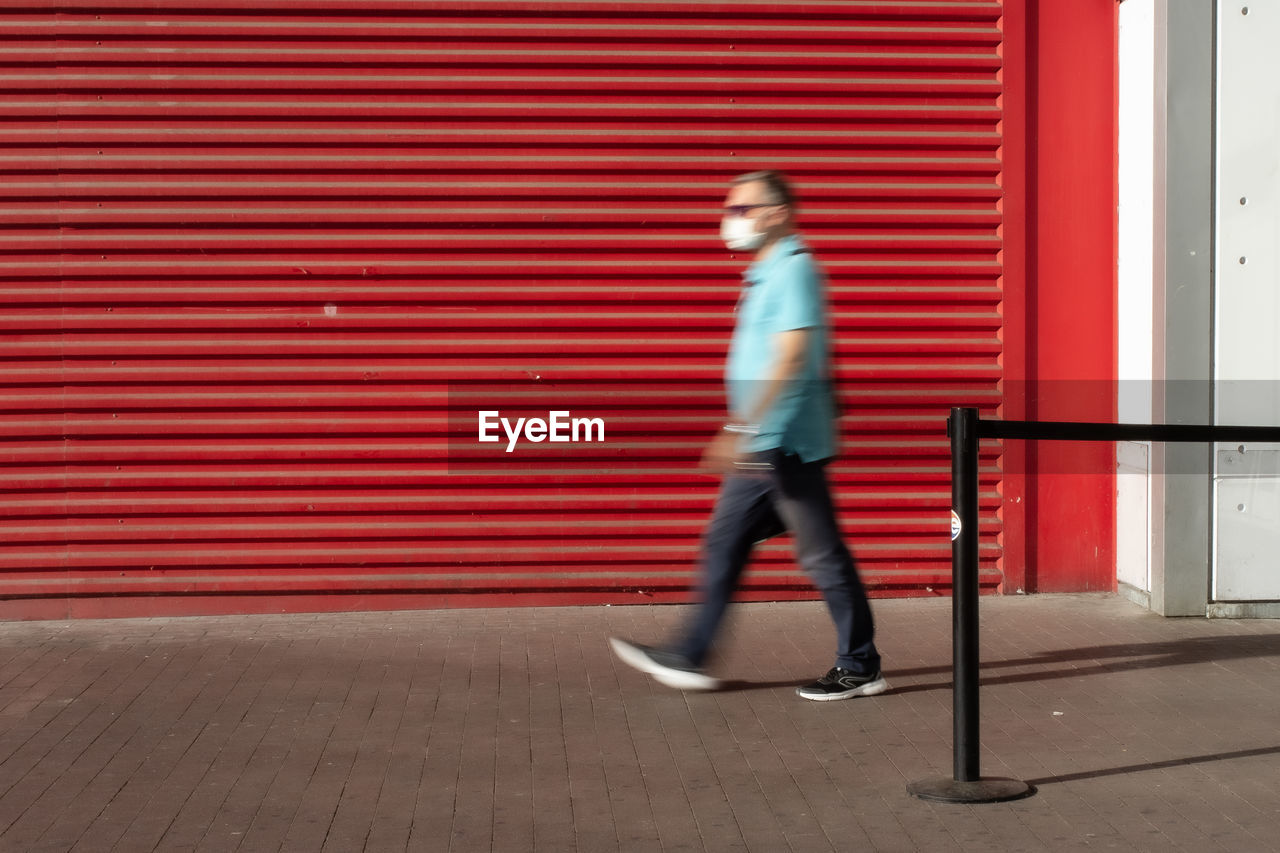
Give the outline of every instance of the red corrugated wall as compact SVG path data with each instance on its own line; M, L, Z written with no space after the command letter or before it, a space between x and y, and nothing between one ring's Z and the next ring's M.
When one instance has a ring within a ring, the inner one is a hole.
M806 231L830 275L846 455L831 468L844 522L869 584L880 594L918 594L949 587L949 475L943 424L950 405L997 405L1001 369L999 2L425 2L124 0L2 12L0 34L0 251L4 346L0 366L0 615L8 618L673 599L688 597L697 542L716 484L693 470L701 446L723 419L719 380L743 259L726 256L715 233L726 180L761 165L786 169L801 190ZM515 418L560 409L605 421L603 444L479 444L476 412L493 408ZM745 594L781 598L808 595L782 540L763 547ZM997 459L988 454L982 496L992 534L996 533ZM997 582L995 535L984 549L984 583Z

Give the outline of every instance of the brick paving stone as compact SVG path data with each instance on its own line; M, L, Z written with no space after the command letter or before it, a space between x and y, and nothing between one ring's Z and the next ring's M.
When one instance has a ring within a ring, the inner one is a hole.
M438 655L430 669L436 676L435 688L422 722L423 738L423 766L414 805L410 836L411 846L434 845L436 849L447 849L452 828L455 796L461 767L461 735L467 715L467 696L459 687L469 680L470 644L465 635L443 637L432 651Z
M603 767L603 778L608 798L614 836L620 849L658 849L657 823L659 818L654 812L648 797L645 782L637 758L635 746L628 735L630 723L619 677L611 651L593 636L581 643L586 670L589 675L596 735Z
M216 813L217 803L205 801L207 776L211 766L232 739L239 739L246 703L264 687L261 673L250 669L261 649L247 644L222 660L210 662L208 671L202 674L206 687L185 715L166 733L158 733L159 737L177 737L179 753L161 782L154 789L140 792L147 800L142 813L122 834L120 844L131 844L137 849L148 849L145 844L174 849L193 849L207 824L194 815L204 814L208 820ZM194 810L197 805L207 806L202 813Z
M679 630L688 609L667 606L510 609L0 624L0 851L422 850L667 851L979 850L1260 851L1280 848L1280 626L1267 620L1162 619L1111 595L986 598L982 600L982 771L1033 781L1037 795L1014 803L957 807L908 797L906 783L951 772L950 604L942 598L875 602L890 693L849 702L805 703L792 690L830 665L831 628L820 601L736 607L713 666L727 688L707 695L672 692L612 659L606 640L610 634L657 642Z
M0 800L0 819L13 808L21 812L10 824L5 836L16 849L30 849L62 815L94 807L93 803L80 799L84 789L101 771L108 760L119 753L136 722L123 716L136 701L141 685L154 678L162 663L141 655L137 659L126 656L113 662L102 674L72 705L78 705L85 713L68 715L65 722L74 725L53 744L51 736L57 729L43 730L27 744L36 746L29 758L36 761L25 774L34 784L10 788ZM30 796L37 792L43 808L29 809ZM54 723L63 722L61 713Z
M385 774L372 818L372 823L366 847L373 850L408 850L413 829L412 818L423 767L424 725L427 703L432 700L436 685L432 673L423 666L424 643L407 631L397 644L395 663L388 674L387 714L397 714L394 732L391 736Z
M604 763L604 744L612 733L597 729L596 708L605 703L603 696L597 698L587 679L581 637L574 632L558 638L555 647L556 670L561 701L560 718L565 733L563 759L569 782L569 813L572 819L575 841L580 849L614 850L618 843Z
M441 689L453 692L458 698L458 711L464 720L460 730L445 734L458 739L457 767L453 779L442 775L438 781L449 789L452 796L449 849L459 851L483 849L489 845L492 834L492 819L494 808L494 778L498 771L493 748L496 731L496 702L498 691L498 668L497 637L491 634L473 636L466 659L466 672L458 674L454 684L447 679ZM438 740L433 730L431 744Z
M531 740L530 679L543 675L533 671L527 649L530 639L504 635L499 648L499 688L496 707L496 731L494 747L496 768L494 792L493 835L492 844L495 849L517 849L531 837L535 820L530 785L532 768L530 744Z
M101 737L94 747L100 749L99 758L86 758L89 768L100 768L84 787L73 795L77 806L40 836L40 843L56 849L66 849L84 834L100 842L118 837L136 815L145 796L143 792L154 785L157 765L165 760L163 740L157 740L157 733L170 731L197 694L201 685L191 672L199 662L199 652L179 647L172 656L164 654L152 655L151 660L163 661L163 668L151 678L146 672L133 689L140 698L145 693L154 693L154 701L134 701L122 712L111 729L117 733L113 738Z
M678 768L678 753L682 746L678 739L673 740L661 722L664 708L683 706L683 699L641 682L630 695L626 708L629 734L635 747L637 760L656 822L655 835L661 850L703 849L694 809ZM635 681L636 673L624 673L624 679Z
M512 742L507 749L512 752L527 748L527 771L521 774L528 787L527 828L510 827L510 836L530 839L536 848L574 850L574 830L566 742L572 734L565 729L556 656L556 633L540 629L531 636L526 657L528 663L527 744ZM519 790L520 779L513 774L503 774L509 787L508 796Z

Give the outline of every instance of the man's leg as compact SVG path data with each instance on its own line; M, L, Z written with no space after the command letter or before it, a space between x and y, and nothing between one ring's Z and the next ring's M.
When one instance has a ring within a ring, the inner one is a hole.
M771 495L774 485L770 477L734 474L725 478L703 541L700 562L701 596L697 610L681 642L673 649L695 666L703 665L754 544L782 532L784 528L773 506Z
M718 686L718 681L702 672L703 665L754 543L781 532L783 528L770 500L772 483L766 478L732 475L724 480L711 520L703 539L700 572L701 596L699 604L679 644L665 648L652 648L613 637L610 642L615 654L625 663L651 675L662 684L678 689L707 690Z
M794 535L797 560L823 594L837 633L836 665L860 678L879 674L880 658L874 643L874 625L869 603L851 554L840 534L824 469L821 463L802 464L797 457L778 454L775 464L777 510Z

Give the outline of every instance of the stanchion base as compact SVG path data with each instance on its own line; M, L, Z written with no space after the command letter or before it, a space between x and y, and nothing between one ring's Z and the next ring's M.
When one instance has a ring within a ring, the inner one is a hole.
M1030 796L1036 792L1034 787L1019 780L999 778L985 778L975 781L958 781L951 778L936 778L910 783L907 787L909 793L921 799L949 803L988 803L1010 801Z

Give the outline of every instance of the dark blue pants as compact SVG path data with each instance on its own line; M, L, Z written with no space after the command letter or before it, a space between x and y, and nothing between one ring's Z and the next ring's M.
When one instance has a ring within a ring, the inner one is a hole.
M773 450L760 456L773 464L771 470L726 476L704 539L701 563L701 602L681 644L674 648L696 665L704 663L754 544L789 529L794 536L796 560L822 593L835 626L837 638L835 664L862 676L879 672L880 660L873 641L874 627L870 607L851 554L841 538L822 462L801 463L798 457Z

